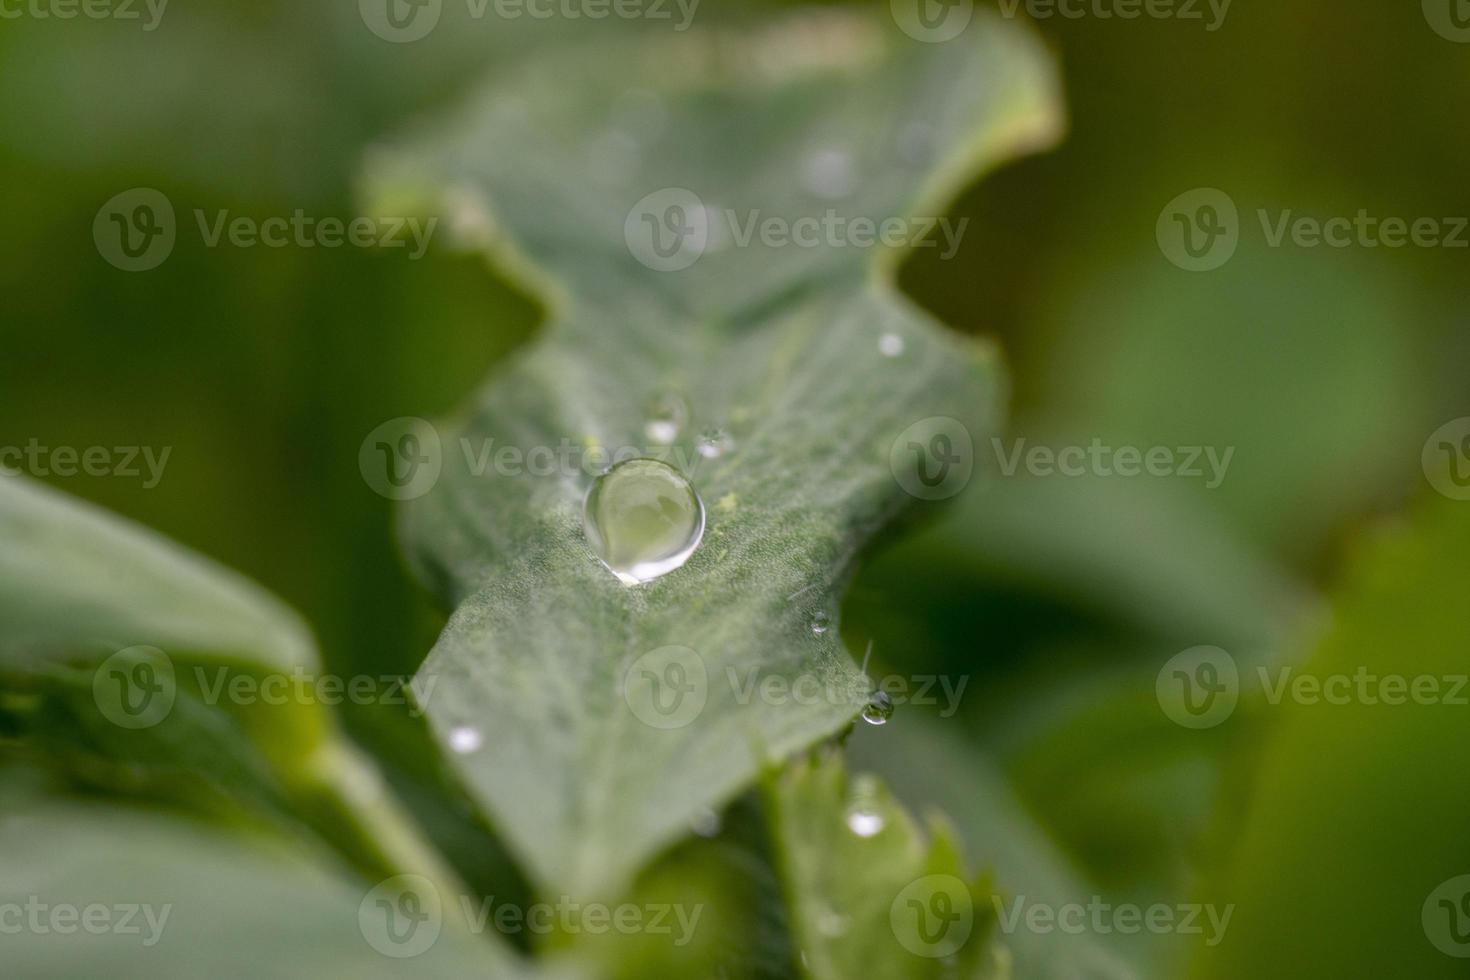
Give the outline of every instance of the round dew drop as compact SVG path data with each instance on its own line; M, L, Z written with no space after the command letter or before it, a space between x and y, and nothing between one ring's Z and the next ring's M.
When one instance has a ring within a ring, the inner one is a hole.
M658 460L642 458L619 463L595 479L584 502L584 525L589 542L605 566L627 586L647 582L682 566L698 548L705 529L705 507L690 481L670 465Z
M862 838L870 838L881 832L884 828L886 822L883 816L875 810L862 805L858 805L849 810L846 817L846 821L849 828L853 833Z
M733 446L733 440L727 432L721 429L711 429L704 432L700 435L697 445L697 450L702 457L709 459L717 458L730 450Z
M894 703L892 698L887 692L879 690L873 693L868 702L862 710L862 717L868 724L878 726L885 725L894 712Z
M452 750L460 754L467 754L478 750L483 745L483 736L480 731L470 726L458 726L449 731L449 743Z

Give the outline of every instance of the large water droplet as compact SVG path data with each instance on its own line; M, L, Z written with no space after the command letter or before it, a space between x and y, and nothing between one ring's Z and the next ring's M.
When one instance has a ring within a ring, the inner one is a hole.
M879 340L879 350L885 357L896 357L902 354L905 348L905 341L900 335L893 333L884 333Z
M659 460L640 458L617 464L596 479L587 494L584 507L584 524L589 541L604 564L626 585L647 582L682 566L699 546L705 527L705 505L687 478L672 467Z
M705 838L712 838L718 835L722 826L721 816L715 811L707 807L699 807L691 814L689 822L692 832L698 836Z
M817 635L822 635L826 633L830 627L830 617L825 611L819 611L814 615L810 625L813 633Z
M878 726L885 725L894 712L894 703L891 696L887 692L879 690L874 692L863 709L862 714L863 719L869 724Z

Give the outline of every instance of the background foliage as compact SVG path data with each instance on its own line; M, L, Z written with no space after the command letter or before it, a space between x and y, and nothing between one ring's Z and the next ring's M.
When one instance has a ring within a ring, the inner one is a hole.
M1206 952L1114 937L1103 951L1056 937L1014 937L1015 974L1040 977L1104 960L1170 976L1187 956L1201 976L1334 976L1399 967L1416 976L1453 975L1457 965L1425 943L1417 904L1440 881L1470 869L1470 844L1445 829L1464 816L1455 757L1470 725L1449 710L1386 717L1245 705L1228 726L1202 733L1173 726L1151 698L1158 666L1186 646L1219 644L1245 664L1321 660L1404 672L1463 669L1465 646L1445 608L1465 593L1464 551L1434 544L1462 539L1466 517L1425 488L1419 450L1434 427L1470 411L1464 253L1448 250L1272 249L1250 234L1226 267L1189 276L1164 261L1153 238L1158 211L1179 192L1204 185L1228 190L1250 224L1256 208L1318 214L1455 215L1470 148L1456 94L1470 81L1470 49L1435 36L1412 5L1348 8L1321 0L1272 5L1238 2L1218 33L1177 21L1048 20L1038 27L1060 56L1072 132L1056 151L1015 164L968 191L953 211L974 220L955 261L921 254L901 271L905 290L949 325L1001 341L1011 368L1013 436L1043 442L1236 446L1230 477L1215 491L1190 481L1001 479L930 525L893 537L847 592L843 640L858 657L872 640L876 670L973 675L958 716L936 720L917 710L849 741L855 766L877 769L911 806L942 805L974 865L1056 896L1215 896L1240 908L1226 945ZM259 581L304 615L333 671L412 673L444 623L397 557L390 505L363 485L356 459L364 435L390 416L447 414L538 324L542 311L473 257L439 251L422 263L353 250L208 250L188 238L151 274L122 275L97 256L89 231L99 203L129 186L156 186L180 204L252 214L354 214L365 147L454 101L483 70L535 52L569 27L442 29L422 45L390 47L363 29L352 4L200 2L172 8L152 35L106 23L9 21L0 35L0 296L0 444L173 445L167 477L155 490L121 479L52 480L59 488L129 516ZM527 887L434 766L422 725L386 709L346 709L349 733L388 762L389 778L468 880L486 891ZM673 857L730 907L750 908L779 884L738 876L724 845L695 842ZM1401 523L1420 525L1395 546L1374 542ZM671 888L656 869L640 889Z

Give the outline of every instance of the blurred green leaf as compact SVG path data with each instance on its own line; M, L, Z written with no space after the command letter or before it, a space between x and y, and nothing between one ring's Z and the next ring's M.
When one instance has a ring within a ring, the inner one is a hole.
M0 553L0 664L14 666L48 659L104 657L126 647L142 644L188 650L222 659L250 660L282 670L316 663L312 637L294 613L252 583L145 530L28 479L0 473L0 537L7 545Z
M309 635L294 614L252 583L154 534L13 473L0 477L0 536L8 543L0 561L0 718L15 751L65 765L73 776L113 790L151 790L165 796L196 795L216 810L239 803L282 825L305 824L359 866L387 872L402 864L437 874L438 864L388 797L377 770L345 740L317 698L253 696L236 700L234 682L283 679L288 693L293 675L313 679L317 656Z
M508 980L529 975L495 940L468 936L440 906L424 905L418 918L389 923L376 899L393 900L393 893L342 879L308 856L269 840L227 835L195 821L109 802L68 799L38 791L35 780L12 769L0 770L0 849L6 856L0 904L20 915L8 915L3 955L7 974L32 980L104 976L125 980L155 980L159 977L319 978L326 975L377 978L447 975Z
M1200 950L1195 976L1211 978L1269 975L1316 977L1391 975L1427 978L1464 976L1462 898L1470 882L1452 880L1470 873L1470 842L1459 817L1470 811L1470 711L1466 679L1470 633L1465 598L1470 588L1470 507L1434 496L1420 504L1407 523L1392 522L1363 542L1333 600L1331 626L1312 657L1288 682L1317 685L1315 695L1296 699L1290 692L1268 708L1278 723L1252 787L1252 803L1231 859L1216 885L1217 900L1237 903L1238 910L1226 941L1214 950Z

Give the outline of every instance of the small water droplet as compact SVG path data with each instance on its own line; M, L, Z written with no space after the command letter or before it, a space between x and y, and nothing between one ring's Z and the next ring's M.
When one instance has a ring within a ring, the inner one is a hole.
M862 711L862 717L869 725L880 726L886 724L894 712L894 703L891 696L887 692L879 690L874 692Z
M885 818L874 809L865 804L856 804L848 812L846 818L847 825L851 831L860 837L870 838L882 831L885 825Z
M706 807L702 807L695 810L689 821L692 832L696 835L703 838L712 838L718 835L721 829L722 823L720 816L716 811Z
M831 909L827 908L822 910L817 919L817 929L824 936L828 938L839 938L847 932L850 924L849 918Z
M856 165L851 153L843 149L827 148L812 153L806 160L804 166L804 182L810 192L826 199L838 199L848 196L855 190L857 183Z
M826 612L820 611L813 616L811 623L811 629L814 634L819 635L825 634L830 627L830 617Z
M483 735L479 730L471 726L463 725L451 729L448 737L450 748L455 752L461 754L467 754L478 750L483 745Z
M701 434L697 446L697 450L701 456L711 459L719 457L733 448L733 440L729 433L722 429L710 429Z
M626 585L644 583L681 567L696 550L705 530L705 505L688 479L667 463L655 459L640 458L618 463L594 481L584 502L584 525L589 541L604 564Z
M645 433L649 439L661 444L671 444L676 441L687 423L690 415L688 404L680 395L670 392L659 395L651 401L647 409L648 417L645 426Z
M896 357L902 354L905 348L905 343L902 337L893 333L884 333L879 340L879 350L886 357Z

